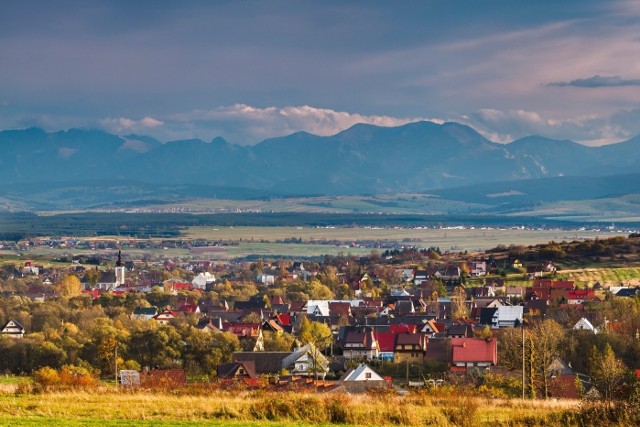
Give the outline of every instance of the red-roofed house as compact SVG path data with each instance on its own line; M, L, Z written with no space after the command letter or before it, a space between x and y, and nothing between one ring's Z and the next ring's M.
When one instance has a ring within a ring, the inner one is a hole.
M487 339L479 338L452 338L450 343L452 352L451 367L451 372L465 372L470 368L476 367L481 368L486 368L497 365L497 340L494 338Z
M583 304L584 302L591 301L596 299L595 291L591 289L582 289L580 290L572 290L568 292L567 300L568 304Z
M390 332L395 333L416 333L417 331L417 325L413 324L412 325L402 324L391 324L390 327Z
M378 358L385 360L394 361L395 338L395 334L391 332L378 332L374 334L378 343L378 347L379 351Z
M556 281L547 279L538 279L534 281L533 287L536 288L547 288L545 287L557 289L573 290L575 286L573 281L564 281L560 280Z
M178 317L178 315L176 312L167 309L159 313L155 316L152 318L154 319L160 323L164 324L168 324L170 320L174 319Z

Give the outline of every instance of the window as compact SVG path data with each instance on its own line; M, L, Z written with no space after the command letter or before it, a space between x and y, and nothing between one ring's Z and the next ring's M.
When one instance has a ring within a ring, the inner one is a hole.
M365 373L365 379L371 379L371 374L372 373L369 372Z

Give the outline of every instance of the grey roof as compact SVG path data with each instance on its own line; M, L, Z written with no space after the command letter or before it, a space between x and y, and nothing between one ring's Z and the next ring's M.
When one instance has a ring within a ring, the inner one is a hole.
M292 353L290 352L261 352L263 351L255 352L245 351L243 352L234 352L232 356L232 361L251 361L255 362L255 372L259 374L268 373L279 373L283 367L283 360Z

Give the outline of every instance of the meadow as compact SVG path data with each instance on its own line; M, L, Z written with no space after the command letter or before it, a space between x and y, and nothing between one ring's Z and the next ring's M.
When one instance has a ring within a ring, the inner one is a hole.
M436 425L440 426L559 425L571 425L579 408L579 401L540 401L492 399L469 396L456 396L443 393L412 392L402 397L392 392L360 395L299 393L289 392L266 393L262 391L213 391L185 394L168 391L160 392L119 392L103 389L100 393L84 391L46 392L42 394L20 394L6 393L0 396L0 426L46 426L50 425L89 426L166 426L193 425L220 426L251 425L272 426L339 425Z

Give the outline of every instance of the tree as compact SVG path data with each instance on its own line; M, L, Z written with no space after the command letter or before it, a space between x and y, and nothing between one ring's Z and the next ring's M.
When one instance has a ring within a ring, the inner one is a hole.
M78 295L82 293L83 287L80 281L77 276L70 274L63 277L62 281L58 284L57 288L59 293L63 296L74 296Z
M311 344L314 350L313 359L313 364L314 376L317 376L317 364L316 362L318 358L319 352L327 347L332 343L333 337L331 330L326 324L310 321L307 317L303 317L300 325L298 337L302 344Z
M264 331L264 347L265 351L291 351L294 345L295 337L292 335L284 332L280 333L276 333L269 331Z
M529 331L529 336L531 343L531 347L530 351L535 360L535 374L531 375L538 380L545 398L549 397L549 385L550 367L553 361L560 355L561 345L565 338L564 328L554 320L546 320L544 321L535 323Z
M602 393L604 398L608 400L612 399L617 396L617 390L624 382L627 370L623 362L616 357L609 343L607 343L602 351L598 351L597 347L593 346L589 361L591 378L595 385L596 389Z
M466 293L463 287L459 286L456 286L451 297L451 309L453 318L468 318L469 314L468 308L466 304Z
M100 272L96 269L90 269L86 271L84 276L87 281L93 290L96 286L98 282L100 276Z

